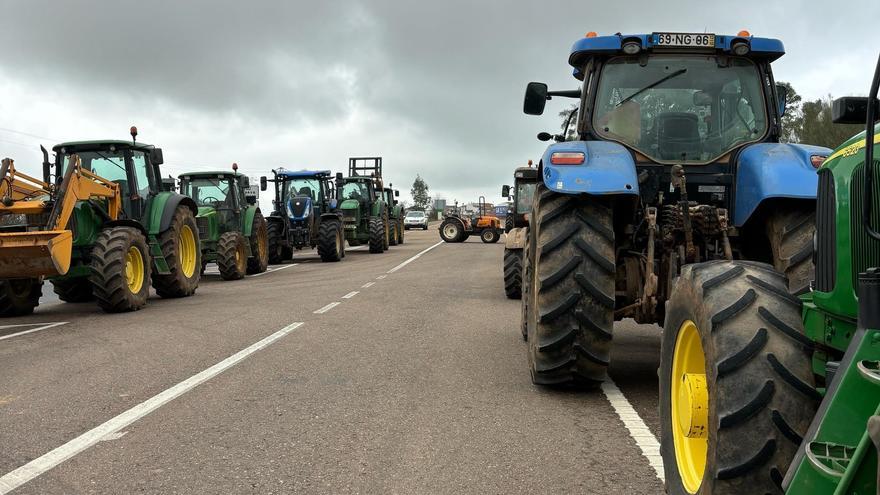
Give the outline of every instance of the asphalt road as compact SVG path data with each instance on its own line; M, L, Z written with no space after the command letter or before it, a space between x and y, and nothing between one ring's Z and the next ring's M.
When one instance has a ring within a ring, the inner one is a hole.
M662 484L651 461L651 442L657 434L657 376L659 328L625 323L617 324L611 376L622 396L609 383L604 392L580 393L542 389L531 384L526 367L525 345L519 335L519 302L505 299L501 279L502 242L488 246L473 238L464 244L440 244L436 229L407 232L405 244L380 255L352 249L341 263L323 263L311 252L298 253L293 263L272 267L269 273L229 283L208 272L194 297L175 300L151 298L146 308L134 313L107 316L91 304L62 304L49 293L33 316L0 321L0 495L15 485L14 493L215 493L662 493Z

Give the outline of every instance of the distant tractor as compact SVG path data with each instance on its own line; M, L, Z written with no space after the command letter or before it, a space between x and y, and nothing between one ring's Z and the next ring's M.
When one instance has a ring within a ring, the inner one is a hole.
M523 275L523 258L528 236L528 214L531 208L535 188L540 178L536 167L518 167L514 173L514 184L512 189L506 185L502 187L502 196L510 199L512 191L513 206L508 209L507 216L511 224L511 228L506 235L503 262L503 273L505 293L508 298L519 299L524 289L522 285Z
M54 166L49 160L48 152L43 148L43 180L32 178L15 170L12 160L4 160L0 174L0 316L29 315L39 303L44 277L50 280L58 297L67 303L94 301L106 312L137 311L147 303L150 282L160 297L182 297L194 294L200 279L200 254L196 219L197 206L191 198L163 189L159 165L164 162L161 149L136 142L137 128L131 127L132 141L86 141L62 143L54 147Z
M237 172L237 164L233 164L233 172L189 172L179 176L180 190L195 201L198 207L197 221L202 257L201 263L202 271L208 262L216 262L223 280L241 280L245 275L265 272L268 265L268 225L256 203L256 195L248 195L249 178Z
M523 302L527 317L529 371L535 384L597 388L605 378L610 359L614 321L630 317L640 323L663 323L671 291L684 265L707 261L753 260L771 264L788 277L788 289L797 295L808 291L813 272L813 240L818 166L831 153L828 148L779 142L787 88L774 84L771 63L785 53L780 40L754 37L744 30L736 35L669 33L598 35L591 33L575 42L567 58L581 87L575 90L549 91L544 83L528 83L523 112L540 116L551 97L571 97L580 101L578 113L567 118L575 137L566 128L561 135L538 134L540 141L553 140L538 165L540 177L529 227L529 299ZM706 280L710 286L722 280Z
M480 196L478 204L478 212L472 216L462 214L459 209L452 210L440 224L439 229L441 239L448 243L457 243L464 242L471 235L478 235L483 243L496 243L503 232L503 227L500 220L494 214L494 210L487 206L484 197Z
M393 185L389 183L389 187L383 188L383 199L387 206L389 213L389 221L391 225L391 229L389 241L390 245L404 244L404 212L396 197L399 197L399 191L393 189Z
M368 157L366 158L349 158L349 177L343 177L341 173L337 173L336 182L339 207L344 224L345 239L353 246L368 244L370 253L382 253L390 246L391 225L390 214L383 195L382 176L382 157Z
M268 226L269 262L275 264L292 259L294 250L317 248L321 261L330 262L340 261L345 255L345 247L341 213L337 209L338 204L332 175L329 170L317 171L302 170L292 171L278 169L273 171L274 179L261 178L261 188L265 188L268 181L275 185L274 208L272 214L267 218Z
M810 290L799 298L789 293L790 278L769 264L719 260L685 266L673 287L666 314L659 369L661 446L667 491L671 494L785 493L791 495L874 494L878 493L878 454L880 450L880 186L880 163L875 158L880 151L880 102L877 98L880 85L880 62L879 58L868 97L844 97L833 102L833 121L848 124L866 123L866 130L836 148L819 169L815 238L815 274Z

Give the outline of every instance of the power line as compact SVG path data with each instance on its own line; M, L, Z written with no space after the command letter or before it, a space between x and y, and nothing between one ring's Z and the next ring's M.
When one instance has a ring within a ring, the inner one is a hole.
M0 127L0 131L8 132L26 136L42 140L47 140L53 142L59 142L60 140L44 136L41 136L25 132L7 128Z

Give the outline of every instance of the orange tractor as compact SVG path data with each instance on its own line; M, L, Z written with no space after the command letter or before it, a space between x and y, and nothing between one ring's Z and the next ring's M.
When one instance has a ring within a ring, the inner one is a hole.
M464 215L457 209L447 215L439 227L440 235L443 241L451 243L456 242L463 242L471 235L479 235L483 243L496 243L500 238L503 228L501 221L487 205L484 197L480 195L477 214L473 216Z

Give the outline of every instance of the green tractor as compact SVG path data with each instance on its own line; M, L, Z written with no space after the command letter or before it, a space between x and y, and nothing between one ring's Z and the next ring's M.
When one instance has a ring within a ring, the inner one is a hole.
M393 184L389 184L389 187L383 188L383 199L388 210L390 226L389 245L393 245L404 244L404 218L405 214L396 197L399 197L399 191L393 189Z
M370 253L381 253L388 249L390 242L390 225L389 210L381 192L383 188L381 179L382 165L382 157L372 157L368 158L349 158L349 177L343 177L341 173L337 173L336 178L337 196L344 226L345 238L351 246L368 244Z
M529 160L529 167L518 167L514 173L514 184L513 188L507 185L502 186L502 196L511 200L511 191L513 195L513 205L508 211L504 225L510 224L510 228L505 227L506 235L503 262L503 273L505 293L509 299L520 299L523 291L523 268L524 250L527 244L528 228L528 216L531 206L535 188L540 178L537 168L532 167ZM524 339L527 334L523 333Z
M233 172L191 172L180 175L180 190L195 201L198 209L196 220L199 230L202 259L201 268L203 273L207 262L216 262L223 280L241 280L245 275L265 272L268 266L268 225L257 204L256 190L252 191L248 177L237 173L237 164L233 164Z
M161 149L136 142L137 128L131 127L132 141L84 141L63 143L55 146L54 172L45 148L42 181L15 172L10 160L5 161L0 173L3 194L0 216L16 218L18 222L6 222L0 230L0 316L30 314L38 304L44 277L50 280L58 297L65 302L94 301L108 313L138 310L147 303L150 281L159 296L168 298L190 296L198 287L200 258L195 202L190 198L165 189L158 166L164 162Z
M880 151L875 144L880 137L878 89L880 85L880 58L868 97L837 99L833 105L835 123L867 123L866 131L845 142L824 161L819 171L815 243L815 277L808 292L798 297L790 294L787 277L769 265L744 261L717 261L684 266L668 302L659 368L660 392L661 446L668 494L698 494L783 493L790 494L878 494L878 451L880 447L880 232L880 163L874 158Z

